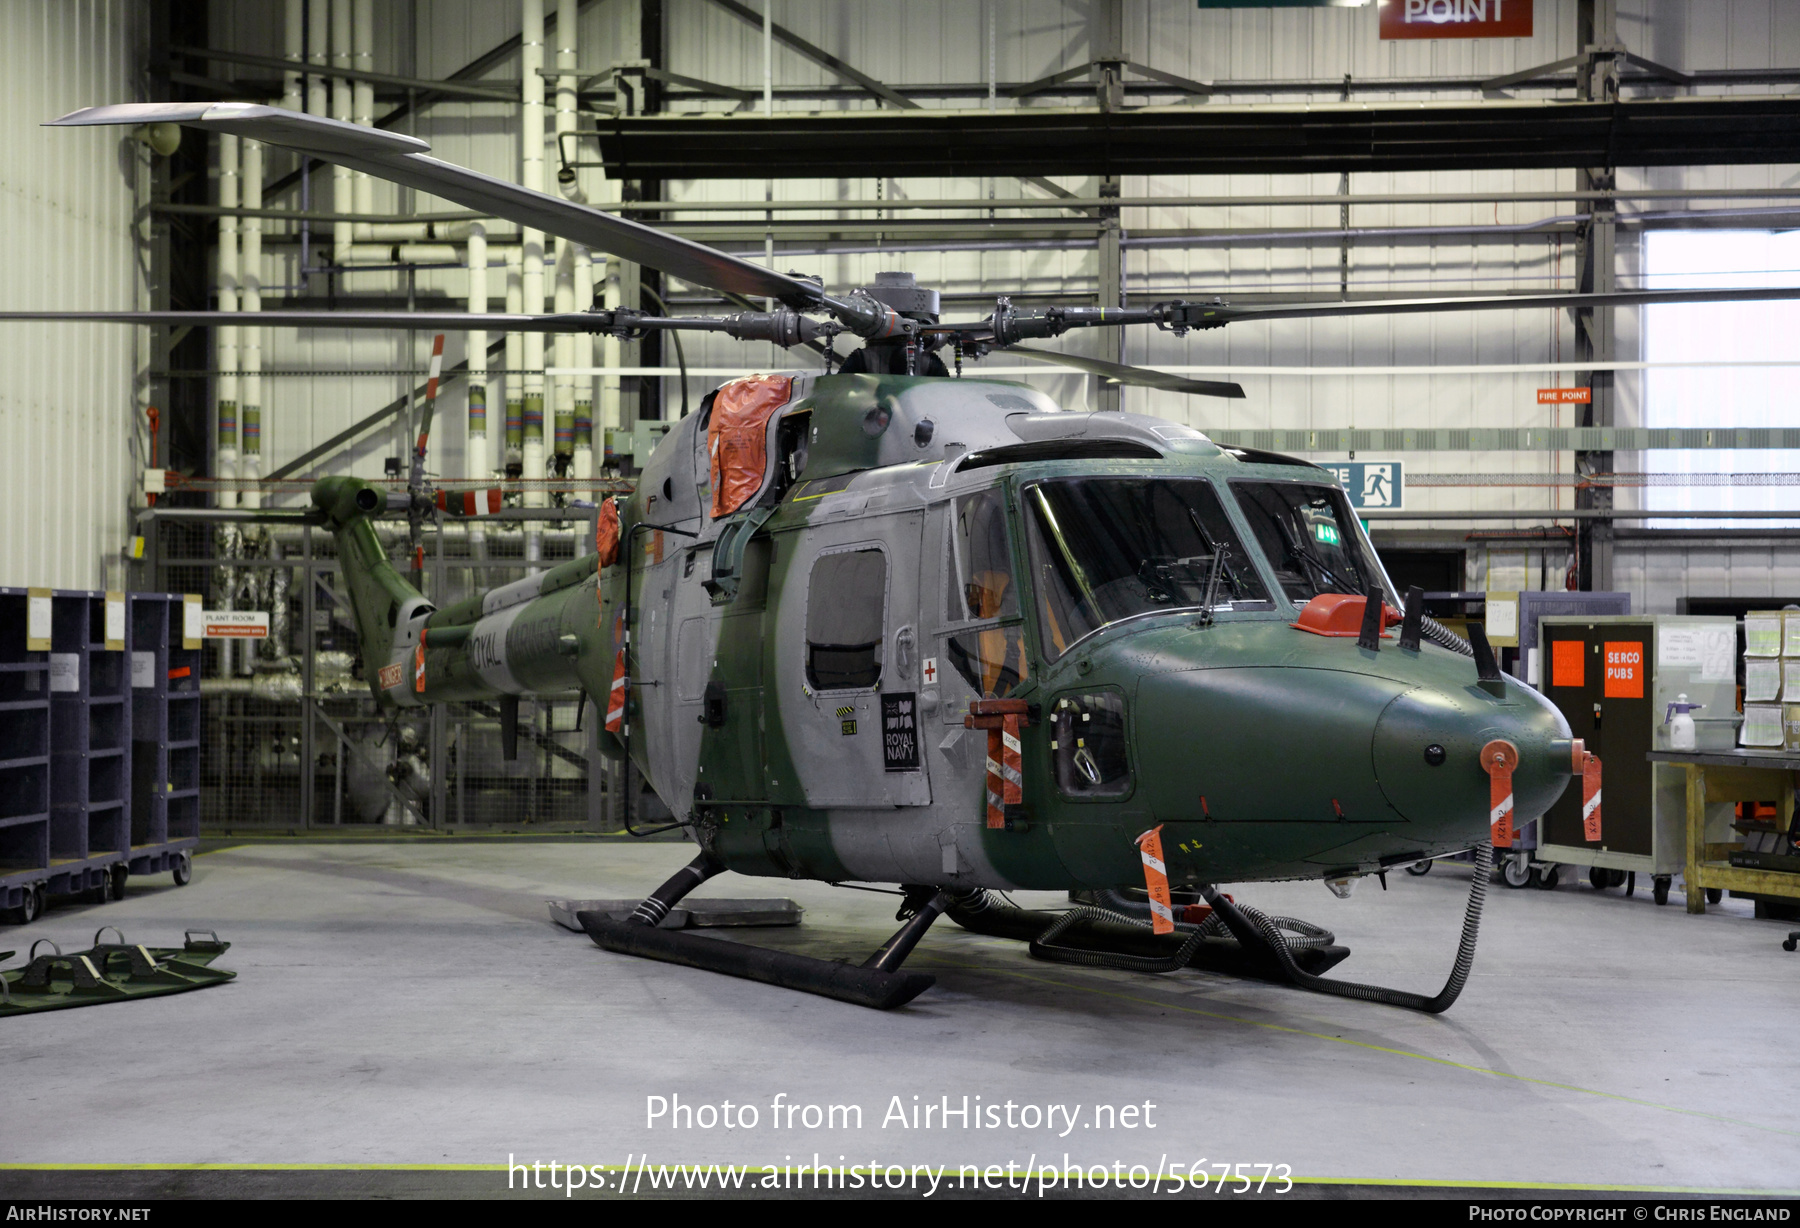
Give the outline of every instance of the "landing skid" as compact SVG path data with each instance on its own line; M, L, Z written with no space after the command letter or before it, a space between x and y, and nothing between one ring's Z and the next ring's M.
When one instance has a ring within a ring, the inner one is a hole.
M908 894L909 920L872 956L860 966L705 937L682 930L656 928L682 896L723 869L703 854L660 887L625 921L596 911L580 911L575 918L597 944L606 950L725 974L881 1010L902 1006L936 983L932 975L898 971L902 963L949 903L948 892L913 892Z

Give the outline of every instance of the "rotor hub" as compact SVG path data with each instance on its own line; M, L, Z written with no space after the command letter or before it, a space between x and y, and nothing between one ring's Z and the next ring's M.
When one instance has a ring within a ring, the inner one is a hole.
M938 323L940 311L940 296L937 290L920 286L910 271L877 272L873 285L859 287L862 293L907 318L924 323Z

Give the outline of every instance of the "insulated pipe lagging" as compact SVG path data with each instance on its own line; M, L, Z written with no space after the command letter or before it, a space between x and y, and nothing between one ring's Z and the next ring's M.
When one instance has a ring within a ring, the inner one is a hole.
M218 374L216 388L216 473L225 478L236 478L238 454L239 352L240 333L236 324L223 324L214 331ZM237 312L240 307L240 224L237 217L228 212L219 218L218 231L216 295L220 312ZM222 208L235 211L241 204L240 137L221 133L218 145L218 201ZM226 509L238 506L237 491L225 488L217 493L217 505Z
M248 215L243 221L240 281L242 290L241 307L247 319L239 334L240 365L243 373L239 401L239 457L236 476L252 480L261 478L263 405L261 328L252 321L262 308L261 293L263 219ZM264 146L261 142L246 139L241 144L242 200L246 210L261 209L263 201ZM257 508L263 506L260 490L246 490L240 499L244 507Z
M284 86L281 106L292 111L305 111L305 79L303 69L305 61L306 0L284 0L284 60L296 66L296 70L283 73Z
M490 468L488 443L487 333L478 329L468 334L467 347L469 369L466 384L467 406L467 436L465 448L465 471L478 478L486 477ZM469 228L467 253L469 290L468 309L473 314L486 313L488 305L488 259L485 226L474 222Z
M521 186L542 193L545 138L545 79L542 74L545 55L544 0L521 0ZM531 333L523 338L522 440L521 445L522 477L539 480L545 476L546 460L543 429L545 344L543 334ZM545 310L543 231L527 228L522 231L523 250L521 276L523 311L535 315ZM547 506L547 492L535 486L526 490L524 504L533 507ZM528 544L533 532L527 529Z
M353 56L353 24L351 0L330 0L331 66L336 69L350 69ZM334 163L332 169L332 191L333 211L341 215L351 213L354 207L353 172L347 167ZM331 117L347 123L353 119L353 91L347 78L333 77L330 84L331 100ZM344 265L354 239L352 222L333 222L333 260Z
M352 0L351 33L351 51L352 67L359 72L374 72L373 52L374 30L373 0ZM371 128L374 123L373 84L365 79L351 82L352 123ZM372 177L365 172L355 171L352 177L352 198L355 212L365 214L374 212Z

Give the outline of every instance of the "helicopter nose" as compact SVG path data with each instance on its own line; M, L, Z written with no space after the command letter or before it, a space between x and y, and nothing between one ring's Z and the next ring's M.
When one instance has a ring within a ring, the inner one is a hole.
M1455 838L1479 839L1489 823L1489 777L1481 761L1481 748L1496 740L1512 744L1519 756L1512 778L1515 824L1530 821L1545 812L1566 787L1577 752L1559 715L1525 688L1508 686L1504 698L1419 686L1394 697L1376 723L1372 749L1377 779L1387 801L1412 823L1453 826Z

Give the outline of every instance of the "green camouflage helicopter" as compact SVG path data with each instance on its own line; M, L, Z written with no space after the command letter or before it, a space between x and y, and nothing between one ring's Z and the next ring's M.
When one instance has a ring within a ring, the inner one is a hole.
M981 322L941 322L936 293L897 273L844 295L607 213L434 160L415 138L247 103L91 107L59 125L174 123L237 134L359 169L734 294L777 299L780 309L704 319L599 309L564 315L262 312L265 325L642 334L647 329L707 330L789 346L847 334L864 342L834 374L754 377L725 384L667 433L623 503L602 505L598 552L440 609L391 565L371 523L384 513L424 514L425 491L396 494L347 476L317 482L311 512L337 535L373 695L388 708L578 690L607 698L605 750L638 766L699 853L628 918L580 914L601 947L887 1008L909 1001L933 981L900 965L936 918L1028 942L1039 957L1152 972L1206 966L1436 1012L1461 993L1473 955L1495 824L1536 819L1581 775L1597 818L1598 766L1546 699L1502 673L1478 628L1468 643L1424 617L1420 592L1396 593L1343 493L1323 468L1281 455L1215 446L1202 432L1149 416L1067 412L1022 383L950 376L942 357L1021 351L1121 380L1205 395L1242 396L1238 388L1020 347L1074 328L1146 325L1182 332L1243 319L1796 296L1800 291L1690 291L1234 307L1222 303L1015 310L1005 298ZM1217 885L1314 877L1345 891L1356 878L1473 848L1477 867L1453 973L1432 998L1321 977L1348 953L1320 929L1235 903ZM903 927L860 967L656 928L693 886L723 872L901 886ZM1070 891L1081 906L1057 914L1017 908L998 894L1013 889ZM0 314L209 325L215 312Z

